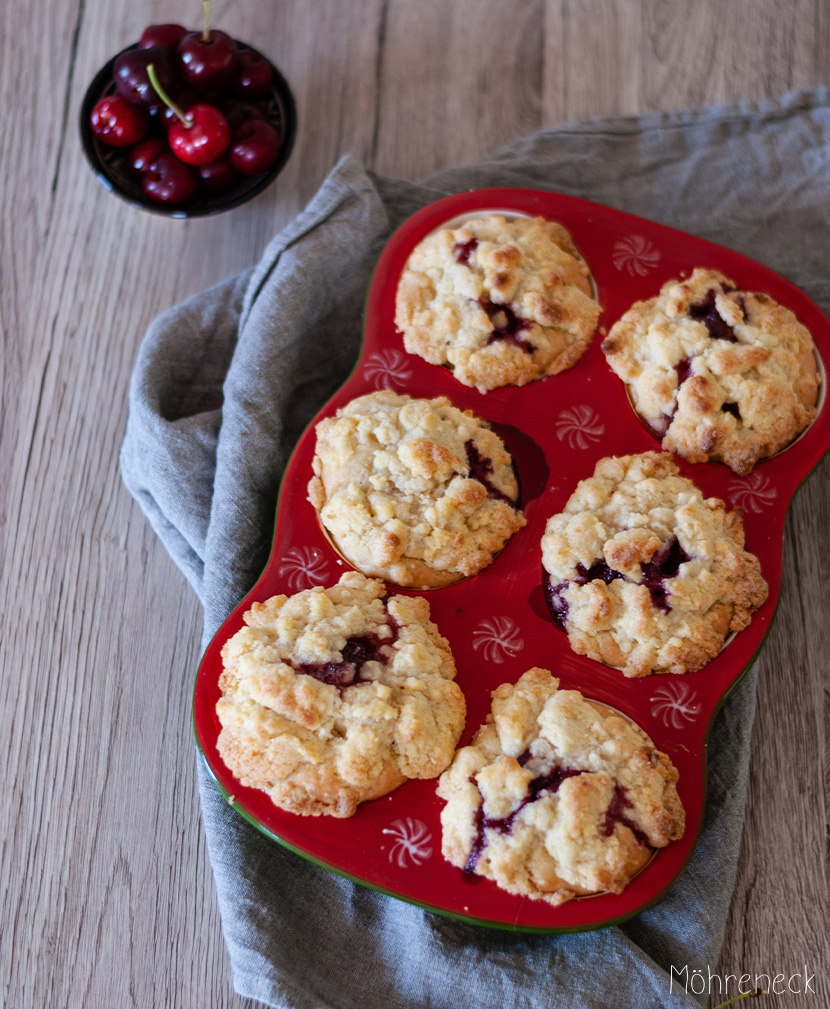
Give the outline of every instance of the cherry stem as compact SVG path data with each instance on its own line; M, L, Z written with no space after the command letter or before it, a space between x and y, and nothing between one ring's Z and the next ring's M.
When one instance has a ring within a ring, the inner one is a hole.
M204 16L204 26L202 40L205 43L211 43L210 26L210 5L209 0L203 0Z
M147 67L147 72L148 78L154 90L159 97L173 112L176 115L186 128L190 128L193 122L173 100L169 96L164 89L158 79L154 66L151 62Z

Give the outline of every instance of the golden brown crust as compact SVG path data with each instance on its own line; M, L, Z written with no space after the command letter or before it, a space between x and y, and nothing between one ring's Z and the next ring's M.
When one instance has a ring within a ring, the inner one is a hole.
M449 763L464 724L465 701L454 680L455 666L449 645L429 618L429 605L425 599L386 595L383 584L350 571L329 589L316 588L254 604L245 617L246 626L229 639L222 651L224 670L219 682L222 694L216 709L222 727L218 741L219 753L233 774L246 786L262 789L279 808L303 815L351 816L359 803L384 795L410 778L435 778Z
M662 448L678 453L692 462L723 461L737 473L748 474L757 462L785 448L815 417L820 378L811 335L792 313L765 294L737 290L730 280L715 270L696 269L688 280L666 282L656 298L636 303L612 328L602 346L611 367L627 385L634 407L662 439Z
M313 477L309 485L309 498L341 554L363 573L409 588L440 587L474 574L488 565L512 535L526 524L517 506L518 486L510 455L497 435L469 412L456 409L447 399L415 399L384 390L358 398L318 425Z
M434 364L449 366L460 382L484 392L501 386L520 386L571 367L585 351L594 332L601 309L593 299L588 270L567 231L558 222L492 215L428 235L413 251L398 285L395 323L404 336L405 349Z
M699 669L718 654L728 633L744 629L769 592L756 557L743 549L744 535L740 509L729 512L718 498L705 499L692 482L682 476L668 453L649 452L638 455L600 459L591 478L581 481L562 512L549 518L542 541L543 561L553 602L574 651L623 670L627 677L657 673L683 673Z
M675 786L679 775L666 754L659 752L641 729L609 709L586 700L579 692L558 690L558 681L547 670L532 668L514 684L504 683L492 694L492 711L469 745L458 751L450 768L439 778L438 795L448 803L442 812L443 854L452 864L491 879L508 892L558 905L579 895L607 891L620 893L650 857L653 847L662 847L682 836L686 818Z

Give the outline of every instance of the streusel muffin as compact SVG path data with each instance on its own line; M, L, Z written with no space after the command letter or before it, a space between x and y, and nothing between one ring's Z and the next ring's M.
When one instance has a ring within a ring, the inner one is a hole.
M447 803L441 814L444 858L463 870L490 878L505 891L559 905L578 895L607 891L619 894L656 849L684 835L685 816L675 785L679 776L667 755L657 750L643 731L616 713L585 699L577 690L559 690L559 681L545 669L531 668L514 684L503 683L492 694L492 711L469 745L461 749L439 780L438 793Z
M586 350L602 310L592 295L588 268L567 231L558 223L540 218L508 218L492 214L454 229L445 228L426 237L414 249L398 284L395 323L403 335L406 349L434 364L449 366L460 382L484 392L502 386L520 386L571 367Z
M648 452L638 455L604 458L597 463L593 476L580 482L562 512L549 518L542 542L547 595L554 617L567 633L573 651L622 670L629 678L655 673L683 673L699 669L719 653L729 632L743 630L769 593L756 556L745 551L741 509L728 512L722 500L706 498L691 481L681 476L669 453Z
M812 336L791 311L764 294L738 290L730 280L715 270L696 269L687 280L672 280L663 285L658 297L634 305L612 328L602 346L611 367L627 385L634 407L662 440L662 448L678 453L691 462L723 461L738 474L748 474L757 462L786 447L815 417L819 380Z
M331 588L314 587L291 596L279 595L254 605L244 618L247 625L225 643L217 713L222 726L217 745L222 759L243 785L264 790L276 806L295 814L352 816L359 803L382 796L411 778L435 778L450 762L465 720L465 698L454 681L456 669L449 645L430 620L427 600L388 594L382 583L349 571Z
M518 485L511 457L497 435L469 411L457 410L446 398L416 399L387 390L357 398L318 424L314 476L309 485L309 499L319 513L321 522L344 557L361 571L404 587L421 588L444 586L482 570L526 520L517 506Z

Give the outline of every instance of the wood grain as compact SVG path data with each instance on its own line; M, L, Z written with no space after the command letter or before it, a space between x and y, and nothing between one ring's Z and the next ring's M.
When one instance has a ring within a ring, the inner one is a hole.
M146 23L199 17L167 1L34 0L0 9L0 161L0 607L0 708L7 746L0 748L6 810L0 834L0 1004L10 1009L239 1008L254 1005L234 995L200 826L189 705L201 624L197 600L119 481L117 455L125 419L129 377L142 334L156 313L256 261L269 238L302 208L339 157L350 152L378 171L409 179L467 160L545 125L575 117L674 108L732 99L756 100L830 80L830 9L824 0L704 0L694 5L655 0L343 0L213 0L214 23L264 48L290 79L301 114L295 154L277 184L233 215L184 223L140 213L105 194L83 162L75 119L87 82L113 52L134 40ZM830 556L830 465L826 460L797 496L788 522L781 604L763 655L748 815L739 873L719 971L797 971L806 962L822 987L813 1004L829 1004L824 821L816 811L826 809L828 692L826 557ZM803 1004L770 997L763 1005Z

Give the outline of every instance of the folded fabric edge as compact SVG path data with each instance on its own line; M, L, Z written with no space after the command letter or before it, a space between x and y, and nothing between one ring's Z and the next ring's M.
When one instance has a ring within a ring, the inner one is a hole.
M344 197L344 188L349 190L348 196L358 196L362 193L377 194L362 164L353 155L345 155L337 162L305 209L288 225L280 231L266 248L250 279L241 311L240 330L245 326L254 302L262 290L282 254L334 214L342 204Z

